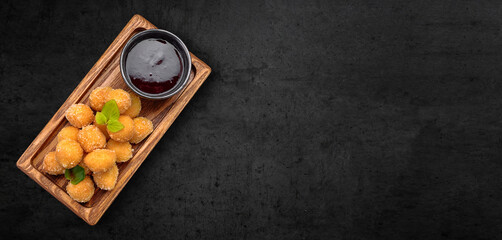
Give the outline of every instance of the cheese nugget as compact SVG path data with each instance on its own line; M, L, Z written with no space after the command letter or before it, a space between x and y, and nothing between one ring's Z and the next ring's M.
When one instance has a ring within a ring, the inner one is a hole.
M114 99L116 102L119 109L120 114L122 114L130 107L132 103L130 94L122 89L113 89L115 90L111 90L108 95L107 101Z
M69 181L66 187L67 192L71 198L78 202L83 203L90 201L94 194L95 190L94 184L92 180L89 176L86 176L84 180L80 181L78 184L74 185L70 182Z
M110 139L107 144L106 148L115 151L117 158L117 162L126 162L132 158L132 147L130 143L128 142L118 142L112 139Z
M85 152L91 152L96 149L100 149L105 147L106 145L106 138L105 136L97 126L93 125L89 125L84 127L79 131L77 138L78 136L78 141Z
M143 117L139 117L134 119L134 135L132 139L130 141L131 143L136 144L144 140L153 130L153 126L152 122L148 119Z
M106 129L107 129L107 125L105 124L99 124L95 121L97 120L94 120L93 125L94 125L100 129L101 131L105 136L107 140L110 139L110 138Z
M86 156L83 161L86 166L93 172L95 173L100 172L105 172L112 168L116 161L116 155L114 151L107 149L97 149L92 152L86 155Z
M111 139L112 139L119 142L128 142L133 137L134 131L134 122L129 116L125 115L121 115L118 120L124 127L124 128L117 132L111 132L108 128L107 131L108 133Z
M98 87L92 91L89 97L89 103L92 109L96 111L101 111L104 105L107 101L109 93L113 90L109 87Z
M114 164L112 168L105 172L95 173L93 173L93 177L94 181L98 187L104 190L112 190L115 186L116 185L119 172L118 168L116 164Z
M46 173L50 174L51 175L57 175L64 174L65 168L55 159L56 152L53 151L46 154L46 155L44 158L42 165L42 170Z
M90 175L91 173L90 169L85 165L83 161L82 161L77 165L79 166L83 168L84 168L85 173L86 175Z
M66 126L58 133L57 137L57 141L59 142L64 139L70 139L76 141L77 141L77 135L79 131L79 129L75 127L71 126Z
M82 159L84 152L79 143L76 141L69 139L64 139L56 145L56 152L55 157L58 162L66 169L69 169L75 167Z
M130 93L131 99L131 106L122 114L130 116L132 118L134 118L138 116L141 110L141 100L138 95L134 94L135 93Z
M65 115L67 119L70 123L73 126L77 128L81 128L88 125L92 123L94 119L94 114L91 108L88 106L84 104L78 103L80 104L74 104L69 107L65 113Z

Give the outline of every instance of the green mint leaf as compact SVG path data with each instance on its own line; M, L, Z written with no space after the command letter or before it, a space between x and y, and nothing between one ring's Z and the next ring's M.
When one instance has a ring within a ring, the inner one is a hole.
M108 119L107 118L102 112L97 112L95 117L96 123L101 125L106 124Z
M110 119L108 122L107 127L110 132L117 132L123 129L124 128L123 124L119 122L120 121L114 119Z
M65 174L64 174L66 179L68 180L72 180L72 176L71 171L70 169L65 169Z
M72 172L74 177L71 181L71 184L75 185L84 180L85 176L85 169L78 165L73 168L72 167Z
M118 120L118 119L120 115L117 103L115 103L117 102L113 99L105 103L105 104L102 109L101 113L105 115L108 121L113 120Z
M124 126L118 121L120 114L117 103L114 99L112 99L105 103L103 107L101 112L96 113L95 119L98 124L107 124L107 127L109 131L113 132L117 132L124 128Z
M65 178L69 180L70 180L71 184L75 185L82 181L85 177L85 169L78 165L71 169L65 169Z

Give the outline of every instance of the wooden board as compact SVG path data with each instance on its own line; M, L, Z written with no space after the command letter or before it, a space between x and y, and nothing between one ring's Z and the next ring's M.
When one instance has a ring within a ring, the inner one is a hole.
M211 72L211 68L191 53L192 69L189 82L181 92L166 100L152 100L142 99L142 109L139 115L149 118L153 123L154 129L151 135L139 144L133 145L134 153L133 158L125 163L118 163L119 175L116 187L110 191L97 189L92 199L87 203L81 204L71 199L65 190L68 182L63 175L53 176L45 174L40 171L43 158L48 152L55 150L57 133L68 124L63 114L69 106L75 103L88 103L88 96L93 89L100 86L108 86L115 88L129 89L122 78L119 65L121 50L128 40L137 33L143 30L157 28L140 15L135 15L128 23L88 73L22 155L17 162L16 166L90 225L95 225L155 146Z

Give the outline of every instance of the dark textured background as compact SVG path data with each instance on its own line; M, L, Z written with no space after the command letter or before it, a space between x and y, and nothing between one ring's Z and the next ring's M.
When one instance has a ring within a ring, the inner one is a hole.
M156 239L161 235L173 239L492 239L502 238L502 33L502 4L488 1L420 1L414 3L370 1L212 1L166 2L96 1L67 5L62 1L26 2L2 1L0 15L0 83L1 95L0 228L2 236L67 238L71 236ZM182 38L192 52L213 68L211 75L96 226L90 227L15 167L15 162L128 21L137 12L159 27L173 32Z

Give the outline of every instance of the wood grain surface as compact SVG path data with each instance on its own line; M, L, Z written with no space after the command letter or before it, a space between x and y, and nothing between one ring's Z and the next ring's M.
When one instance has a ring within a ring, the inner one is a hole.
M134 15L112 43L43 129L24 152L17 162L17 167L25 173L90 225L95 225L155 146L211 72L211 68L191 53L193 67L188 85L181 92L166 100L154 100L142 99L142 108L140 115L151 120L155 128L150 136L140 143L133 145L133 158L125 163L118 163L119 173L116 187L110 191L105 191L97 188L93 198L87 203L81 204L71 199L65 190L68 182L63 175L55 176L45 174L40 171L44 156L50 151L54 151L57 143L56 136L60 130L68 124L64 116L66 109L74 103L88 103L88 96L93 89L100 86L107 86L129 90L121 76L119 64L121 50L126 43L134 34L147 29L157 28L140 15Z

